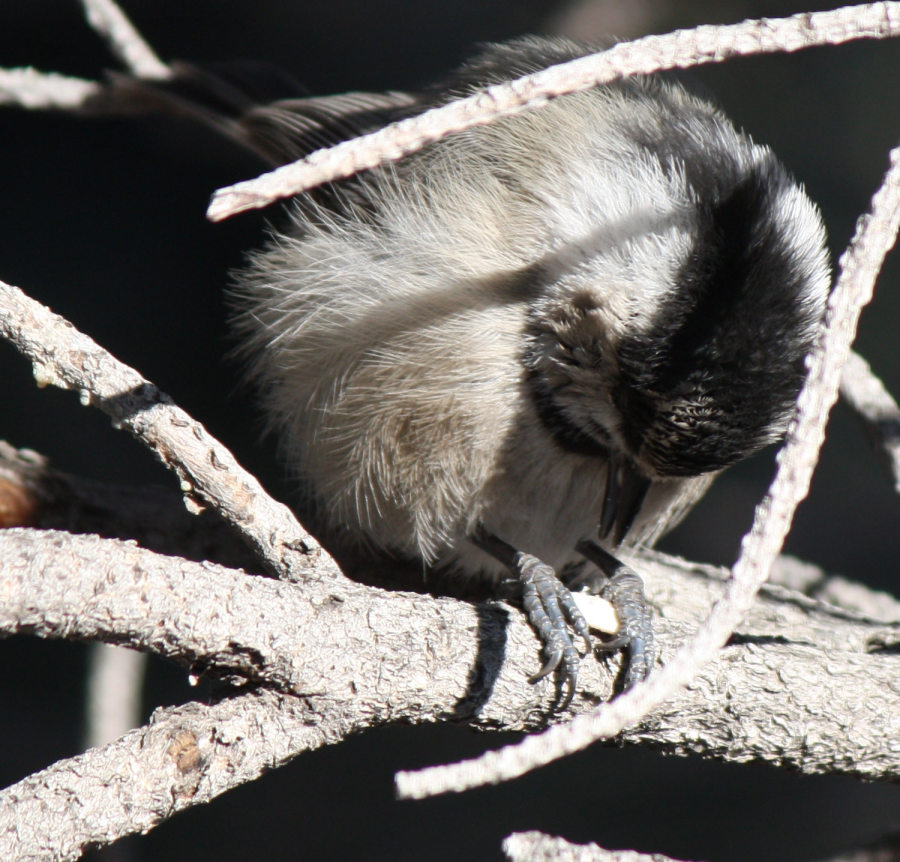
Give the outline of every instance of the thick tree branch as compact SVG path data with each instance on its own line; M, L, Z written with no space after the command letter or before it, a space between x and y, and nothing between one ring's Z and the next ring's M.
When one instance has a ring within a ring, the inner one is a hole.
M529 626L511 609L365 587L348 580L314 581L303 586L252 576L209 563L199 564L155 554L129 543L37 530L0 531L0 557L5 561L0 578L0 634L27 632L43 636L105 641L147 650L202 671L263 683L286 692L308 694L338 702L349 701L361 726L402 719L431 721L472 715L476 700L494 699L490 708L482 708L478 719L484 727L519 727L541 721L530 711L550 712L555 691L551 682L534 688L527 683L527 669L536 663L539 649ZM609 696L610 678L591 663L584 699Z
M130 733L105 748L63 761L0 793L0 856L6 839L22 854L55 846L68 859L82 846L147 829L178 809L201 803L312 747L339 741L356 730L390 722L460 721L481 729L533 729L546 724L555 695L551 682L531 686L525 681L539 650L523 614L498 603L483 605L365 587L349 581L311 583L308 588L159 556L129 544L91 537L11 529L0 533L2 633L26 631L49 637L96 638L145 649L220 675L261 683L281 694L260 691L208 708L194 704L159 713L149 727ZM900 692L897 687L900 624L880 624L780 588L766 592L736 638L685 692L622 739L672 752L739 761L764 760L806 772L843 772L869 778L900 779ZM665 610L659 626L663 657L667 659L722 593L724 573L653 554L632 561L645 573L651 599ZM610 677L602 663L586 658L571 711L584 711L609 695Z
M180 810L209 801L232 787L258 778L263 772L283 764L301 750L315 749L330 740L317 724L319 717L304 700L263 691L246 693L209 706L194 703L157 711L147 726L130 732L111 744L59 762L0 792L0 859L77 859L89 846L103 846L127 834L148 831Z
M343 717L341 726L325 729L333 739L360 727L389 722L462 721L484 729L532 729L545 725L556 694L550 681L531 687L525 679L537 660L537 642L522 613L497 603L481 605L366 587L347 580L311 583L303 588L214 566L175 560L123 543L86 536L11 529L0 534L0 554L5 562L0 588L4 598L0 632L102 640L148 650L194 667L306 696ZM766 759L808 772L839 771L877 779L900 776L900 693L896 686L900 624L878 623L777 587L760 602L735 639L689 689L624 738L681 753L698 753L733 760ZM666 611L658 626L664 661L690 633L724 589L721 572L650 554L632 561L646 577L650 599ZM581 684L571 711L585 711L610 695L610 677L602 664L589 658L582 663Z

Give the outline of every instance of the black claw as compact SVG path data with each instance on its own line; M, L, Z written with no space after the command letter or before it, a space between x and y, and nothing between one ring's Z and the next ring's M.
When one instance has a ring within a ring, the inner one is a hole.
M610 653L623 649L628 646L630 642L630 638L623 634L619 634L610 639L599 642L596 647L597 652Z
M556 624L546 610L544 597L538 584L540 578L531 567L527 571L523 566L522 575L522 594L523 606L531 624L536 629L542 643L545 662L540 671L529 680L534 683L546 676L557 668L563 659L565 651L565 642Z
M576 688L577 680L577 673L566 674L564 680L565 694L559 702L558 705L558 710L563 710L567 708L573 700Z
M559 665L562 659L563 654L562 649L554 649L551 651L549 647L544 646L545 663L537 673L528 678L529 684L535 684L553 672Z

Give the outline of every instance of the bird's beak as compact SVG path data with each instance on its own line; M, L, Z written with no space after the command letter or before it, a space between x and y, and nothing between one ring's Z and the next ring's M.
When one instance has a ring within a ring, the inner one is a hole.
M611 539L614 546L618 546L626 536L634 522L640 510L652 481L641 474L631 460L620 455L611 455L608 467L603 507L599 529L599 536L601 540Z

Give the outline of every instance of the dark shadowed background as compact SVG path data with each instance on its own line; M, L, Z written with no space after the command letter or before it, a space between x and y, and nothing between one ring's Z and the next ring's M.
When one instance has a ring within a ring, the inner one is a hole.
M136 860L260 858L442 860L499 858L500 839L515 830L536 828L574 840L715 861L816 859L900 827L900 789L837 778L800 778L767 767L729 766L599 746L503 787L416 803L397 803L391 796L395 770L465 757L513 739L437 727L380 729L308 756L199 810L189 811L128 846ZM162 388L227 444L278 498L290 499L270 445L258 443L256 418L248 397L236 387L237 369L223 358L229 345L222 296L228 273L259 240L264 217L256 213L211 226L203 215L213 189L256 174L257 162L204 131L172 120L95 120L0 109L0 277L45 302ZM702 23L725 23L810 9L797 3L726 0L614 0L574 3L533 0L125 0L123 6L164 60L264 59L287 69L314 92L411 87L427 82L462 60L474 43L532 32L562 32L585 40L610 34L627 37ZM900 43L866 43L735 61L693 73L741 127L774 148L822 207L836 254L843 248L887 165L887 150L900 136ZM898 503L848 411L838 407L831 425L821 468L786 547L790 553L897 594ZM16 637L0 644L0 786L81 749L85 647ZM67 391L35 389L28 364L8 346L0 343L0 437L45 453L58 468L112 481L170 484L176 481L144 449ZM77 0L3 0L0 10L0 66L25 65L94 78L116 63L86 25ZM727 474L663 547L699 560L730 564L772 471L771 451ZM898 266L896 254L881 277L877 297L863 321L858 347L894 393L900 392ZM153 661L146 688L146 710L195 697L181 669Z

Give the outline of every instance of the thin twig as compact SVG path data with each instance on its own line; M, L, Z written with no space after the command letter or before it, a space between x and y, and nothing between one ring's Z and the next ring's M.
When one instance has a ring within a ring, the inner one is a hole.
M781 19L750 20L736 25L700 27L621 43L608 50L561 64L505 84L492 86L478 93L338 145L316 151L305 158L252 179L217 190L212 197L206 216L217 222L246 210L264 207L278 200L379 165L397 160L444 136L546 104L548 100L625 77L722 61L730 57L777 52L788 52L819 45L832 45L863 38L884 38L900 34L900 2L884 2L842 8L827 12L805 13Z
M891 479L895 492L900 493L900 407L877 376L873 372L864 358L852 352L843 371L841 383L841 396L859 417L870 440Z
M171 70L160 59L113 0L82 0L86 17L91 27L105 39L109 48L131 73L138 77L149 79L165 79L171 77Z
M186 505L193 511L201 511L204 504L212 504L224 519L238 529L275 574L297 580L312 576L313 571L337 574L339 570L318 543L301 527L288 508L268 496L258 481L241 467L226 447L136 371L120 361L60 317L15 288L0 282L0 335L11 341L32 363L37 384L77 390L83 403L97 406L111 417L116 426L125 428L150 448L179 478Z
M29 109L73 109L81 107L89 99L98 95L103 91L103 87L96 82L57 74L40 72L30 67L23 68L0 69L0 104L13 104Z
M890 167L872 202L871 214L859 219L856 233L840 261L840 272L828 303L823 334L808 358L808 377L798 397L797 411L779 455L777 473L764 500L757 507L751 529L742 542L741 553L733 568L725 600L716 604L699 630L660 671L652 673L646 681L589 714L508 747L469 761L412 772L400 772L395 778L400 797L419 798L507 780L583 748L600 738L608 738L635 724L692 680L699 668L715 656L752 605L785 539L797 505L807 494L830 411L838 396L841 370L849 354L861 310L870 299L884 258L895 242L900 216L900 147L890 153Z

